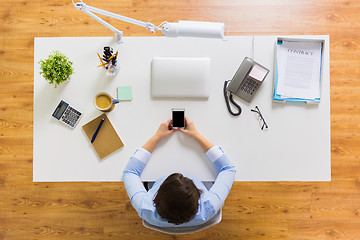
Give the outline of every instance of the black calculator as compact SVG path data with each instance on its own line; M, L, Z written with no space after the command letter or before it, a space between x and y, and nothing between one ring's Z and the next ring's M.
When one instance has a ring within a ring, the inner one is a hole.
M54 117L69 127L74 128L75 128L78 122L79 122L82 115L82 113L77 110L64 101L62 99L61 102L60 102L52 115Z

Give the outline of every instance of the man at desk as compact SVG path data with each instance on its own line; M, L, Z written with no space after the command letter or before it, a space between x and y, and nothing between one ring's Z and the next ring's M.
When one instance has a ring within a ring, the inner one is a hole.
M133 206L136 210L141 218L153 225L160 227L187 227L198 226L210 220L221 208L232 187L235 175L235 167L227 157L219 146L215 146L205 139L197 130L193 122L186 118L186 128L176 130L171 128L171 119L161 124L157 131L142 147L138 149L130 159L124 171L124 183L129 197ZM166 177L159 178L147 192L140 179L140 176L153 151L159 140L175 132L179 131L195 139L200 145L208 158L219 172L216 180L212 187L208 190L202 182L194 177L184 176L178 172Z

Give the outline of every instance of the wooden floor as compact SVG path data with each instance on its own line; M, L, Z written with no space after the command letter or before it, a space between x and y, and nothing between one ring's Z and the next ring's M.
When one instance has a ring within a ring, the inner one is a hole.
M196 234L179 236L166 235L145 229L129 201L122 183L32 183L33 125L33 75L34 37L87 36L112 36L112 32L85 14L75 9L70 0L0 0L0 79L1 83L0 92L0 239L87 239L296 239L360 239L360 1L356 0L165 0L161 1L143 0L84 0L87 4L158 25L163 21L196 20L225 22L230 28L230 35L309 34L330 34L331 108L331 134L332 182L236 182L223 208L223 218L220 224ZM125 36L149 36L148 31L140 27L104 18L124 32Z

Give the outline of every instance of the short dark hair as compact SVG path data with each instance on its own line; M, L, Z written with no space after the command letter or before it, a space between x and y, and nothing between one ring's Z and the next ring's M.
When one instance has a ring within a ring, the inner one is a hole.
M157 213L163 218L167 220L171 223L178 225L190 221L196 214L198 210L199 205L198 201L200 197L201 192L195 185L192 180L186 177L179 173L174 173L167 177L167 178L161 185L154 200L155 205Z

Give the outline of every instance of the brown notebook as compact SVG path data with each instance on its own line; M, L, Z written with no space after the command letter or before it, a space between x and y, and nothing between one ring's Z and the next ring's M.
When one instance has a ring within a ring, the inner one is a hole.
M124 145L120 138L117 134L109 119L108 119L106 114L103 114L84 125L82 127L86 134L90 142L96 130L100 123L102 118L104 118L104 121L93 143L92 144L100 159L102 159L124 146Z

